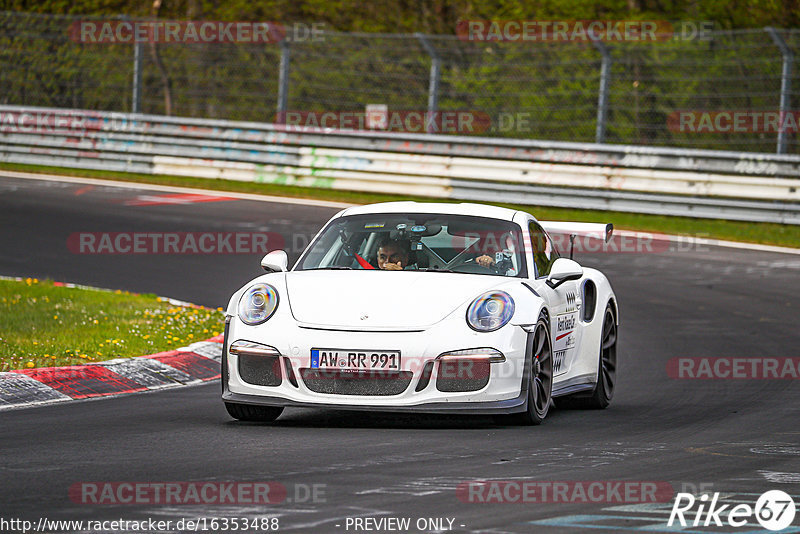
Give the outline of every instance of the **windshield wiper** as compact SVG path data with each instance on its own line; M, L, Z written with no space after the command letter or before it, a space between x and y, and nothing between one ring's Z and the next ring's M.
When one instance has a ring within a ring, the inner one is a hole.
M347 266L329 266L325 267L319 267L307 269L303 269L306 270L352 270L352 268Z
M433 272L437 272L452 273L457 272L452 270L448 269L424 268L419 268L421 269L417 269L418 271Z

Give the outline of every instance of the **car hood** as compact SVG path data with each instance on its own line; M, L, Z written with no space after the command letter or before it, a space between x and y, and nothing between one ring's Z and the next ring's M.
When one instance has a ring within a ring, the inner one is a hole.
M297 321L313 326L353 330L419 330L439 322L465 303L470 301L483 292L503 285L507 280L493 276L411 271L344 271L321 270L317 271L294 271L286 274L287 292L292 314Z

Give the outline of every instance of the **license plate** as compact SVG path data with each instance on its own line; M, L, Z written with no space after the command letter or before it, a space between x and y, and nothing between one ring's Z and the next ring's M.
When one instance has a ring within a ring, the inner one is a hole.
M311 358L310 367L317 369L362 370L400 370L400 351L376 350L371 351L357 350L327 349L311 349Z

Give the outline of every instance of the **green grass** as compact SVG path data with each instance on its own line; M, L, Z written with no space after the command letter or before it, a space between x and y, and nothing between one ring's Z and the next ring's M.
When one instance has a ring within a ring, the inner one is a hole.
M666 233L715 239L793 247L800 247L800 225L785 225L769 223L756 223L722 220L626 213L622 212L571 209L509 204L498 204L503 206L529 211L542 220L564 220L588 222L611 222L619 229ZM284 185L231 181L227 180L87 170L0 163L0 169L56 174L164 185L168 185L289 197L337 201L355 204L361 204L399 200L433 200L429 198L373 193L367 193ZM456 199L448 202L461 202Z
M124 357L139 356L177 348L220 334L224 325L222 311L204 308L176 306L154 295L57 286L51 281L28 278L21 281L0 279L0 371L28 368L75 365Z

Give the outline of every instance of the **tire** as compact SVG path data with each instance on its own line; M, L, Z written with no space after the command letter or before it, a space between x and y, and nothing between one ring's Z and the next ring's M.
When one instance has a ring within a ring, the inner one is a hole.
M259 406L224 402L226 409L230 416L241 421L264 422L273 422L280 416L283 411L284 407Z
M548 414L552 401L553 369L553 355L548 322L545 317L540 317L533 334L532 354L530 356L530 371L527 389L526 411L512 415L512 420L518 425L538 425L542 423Z
M613 398L616 381L617 357L616 353L618 334L618 329L612 306L609 302L605 310L603 322L599 355L597 383L590 395L578 395L565 397L563 401L559 399L559 407L570 407L588 409L604 409L609 406Z

